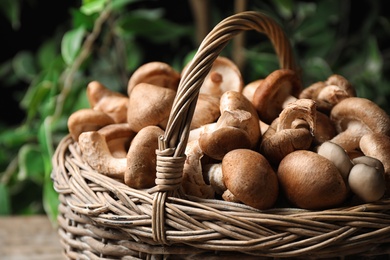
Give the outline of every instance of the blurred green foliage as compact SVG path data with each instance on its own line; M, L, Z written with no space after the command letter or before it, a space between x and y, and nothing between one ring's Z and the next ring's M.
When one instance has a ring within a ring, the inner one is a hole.
M98 80L113 90L125 93L128 80L133 71L141 65L152 60L165 61L180 71L199 45L194 38L196 26L188 13L178 14L188 16L185 23L175 22L160 1L114 0L86 0L70 9L69 24L59 25L56 34L42 44L36 52L21 50L11 60L0 65L0 79L10 85L16 82L28 82L28 88L18 100L27 117L17 126L0 125L0 215L45 213L54 219L58 204L57 195L53 189L50 177L51 169L51 158L57 144L67 133L67 119L72 112L89 105L85 96L86 85L93 80ZM373 100L390 114L389 54L390 20L383 13L385 1L360 1L359 5L364 7L364 13L357 15L356 2L350 1L324 0L314 1L271 0L265 1L248 1L246 9L265 12L276 19L284 28L292 42L298 62L301 66L305 85L324 80L333 73L344 75L357 90L358 95ZM246 63L242 73L247 82L264 77L279 66L271 45L256 34L247 32L244 54ZM234 13L233 1L210 1L211 25ZM14 28L20 23L18 12L23 0L15 1L7 0L0 3L0 9ZM223 51L223 55L231 56L231 44Z

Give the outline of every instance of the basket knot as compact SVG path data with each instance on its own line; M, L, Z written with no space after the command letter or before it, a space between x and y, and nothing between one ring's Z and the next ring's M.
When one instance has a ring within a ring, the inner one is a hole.
M181 157L172 157L174 150L173 148L169 148L164 150L156 150L156 177L155 182L156 186L150 189L148 193L153 193L159 191L173 191L178 190L181 186L182 179L183 173L183 168L186 157L185 155Z
M155 193L152 208L152 232L154 241L158 242L161 244L169 245L169 243L166 239L165 228L165 204L168 193L172 194L179 190L181 186L183 171L184 162L187 156L177 157L172 157L175 149L171 148L168 148L163 150L156 150L156 177L155 182L157 185L147 191L151 194Z

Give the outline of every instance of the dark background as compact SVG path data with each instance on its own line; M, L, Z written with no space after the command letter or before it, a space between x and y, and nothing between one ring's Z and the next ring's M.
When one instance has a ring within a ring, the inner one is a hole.
M66 23L70 23L70 12L71 8L77 8L81 5L79 0L54 1L52 0L42 0L38 1L22 1L20 17L21 19L20 28L14 30L8 20L0 13L1 48L0 55L0 64L10 61L13 56L21 50L28 50L34 52L45 39L52 37L59 25L66 26ZM18 101L22 93L28 88L28 83L19 82L15 85L9 86L0 81L0 123L8 125L17 125L24 117L24 112L19 106ZM193 19L189 2L184 0L182 1L147 1L150 6L157 6L164 7L167 12L166 16L173 21L183 23L190 23ZM359 31L363 25L361 17L366 16L368 1L350 1L351 6L350 21L350 28L351 32ZM214 0L213 3L223 9L232 9L233 5L233 1L219 0ZM379 11L387 17L390 15L390 6L389 1L383 0L377 0L383 8ZM380 48L386 50L390 45L390 39L379 39ZM158 52L153 54L156 60L159 60Z

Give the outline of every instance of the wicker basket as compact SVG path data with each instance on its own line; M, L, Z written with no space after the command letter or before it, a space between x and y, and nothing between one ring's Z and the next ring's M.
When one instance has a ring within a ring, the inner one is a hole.
M390 199L384 199L375 203L318 211L311 211L294 208L276 208L262 211L240 204L218 200L209 200L192 197L183 194L181 187L182 170L185 157L184 153L189 133L189 129L199 89L213 62L231 38L243 31L252 30L265 34L273 44L282 68L296 69L290 45L283 31L277 23L262 13L248 11L227 18L220 23L207 35L181 80L164 136L161 137L157 154L157 171L156 186L149 190L136 190L95 171L83 160L77 144L67 135L59 144L54 155L52 178L60 199L58 222L60 239L62 243L65 257L72 259L202 259L235 259L239 256L243 259L276 258L323 258L353 256L365 257L390 254Z

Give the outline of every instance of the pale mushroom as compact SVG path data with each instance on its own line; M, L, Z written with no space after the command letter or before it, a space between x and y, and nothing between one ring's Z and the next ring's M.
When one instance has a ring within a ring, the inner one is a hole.
M91 108L83 108L85 109L80 109L72 113L69 117L67 123L68 129L71 136L74 141L78 141L79 136L82 132L93 131L97 130L107 125L115 123L114 119L105 113L101 111L95 110Z
M335 105L331 111L330 118L334 123L337 131L337 135L329 141L339 144L347 152L359 149L359 141L362 136L369 133L380 133L386 135L390 135L390 118L383 109L382 109L375 103L365 98L351 97L342 100L336 105Z
M283 158L278 167L277 174L280 186L286 197L292 204L301 208L314 210L325 209L340 206L346 200L348 193L348 188L337 168L331 161L321 156L314 152L306 150L298 150L289 154Z
M350 158L344 149L340 146L336 144L329 141L326 141L319 146L316 151L318 154L324 157L334 163L344 180L347 181L348 177L350 171L353 166L353 164Z
M279 117L275 119L264 134L260 146L260 152L269 160L271 164L276 165L288 154L296 150L309 149L312 143L315 130L316 113L315 102L309 99L299 99L292 103L291 103L281 112Z
M87 96L90 106L95 110L99 110L104 112L110 116L114 119L115 123L125 123L127 120L127 115L128 97L118 92L113 91L109 89L99 82L97 81L93 81L88 84L87 89Z
M213 163L207 163L203 165L203 174L206 181L214 190L216 194L221 195L222 195L227 188L223 182L222 163L220 162L215 162Z
M128 82L127 93L129 98L131 95L131 93L134 87L140 83L145 83L170 89L176 92L177 90L180 79L180 73L174 69L168 64L163 62L157 61L153 61L144 64L138 67L131 76Z
M238 201L254 208L259 209L267 209L272 207L275 203L278 197L279 193L278 179L275 172L264 156L257 152L249 149L237 149L231 151L225 155L222 161L222 168L223 182L228 190L223 194L223 198L228 201L232 200L231 194L233 197L233 201Z
M156 126L146 126L139 131L133 139L130 146L127 156L127 167L124 178L126 184L130 187L138 189L143 189L150 188L155 186L156 172L156 151L158 148L158 139L164 132L160 127Z
M296 72L292 70L286 69L278 69L268 75L259 85L253 95L252 102L258 113L260 120L270 125L274 119L278 117L280 112L290 103L295 101L301 91L302 87L300 80Z
M352 168L349 175L348 182L350 188L353 193L365 202L374 202L382 198L385 193L386 189L385 179L383 173L383 167L376 167L376 164L371 165L366 163L356 163Z
M146 83L140 83L133 88L132 93L129 99L127 117L127 121L131 129L136 132L147 126L153 125L154 126L159 126L163 129L165 129L167 121L168 120L173 103L176 93L174 90Z

